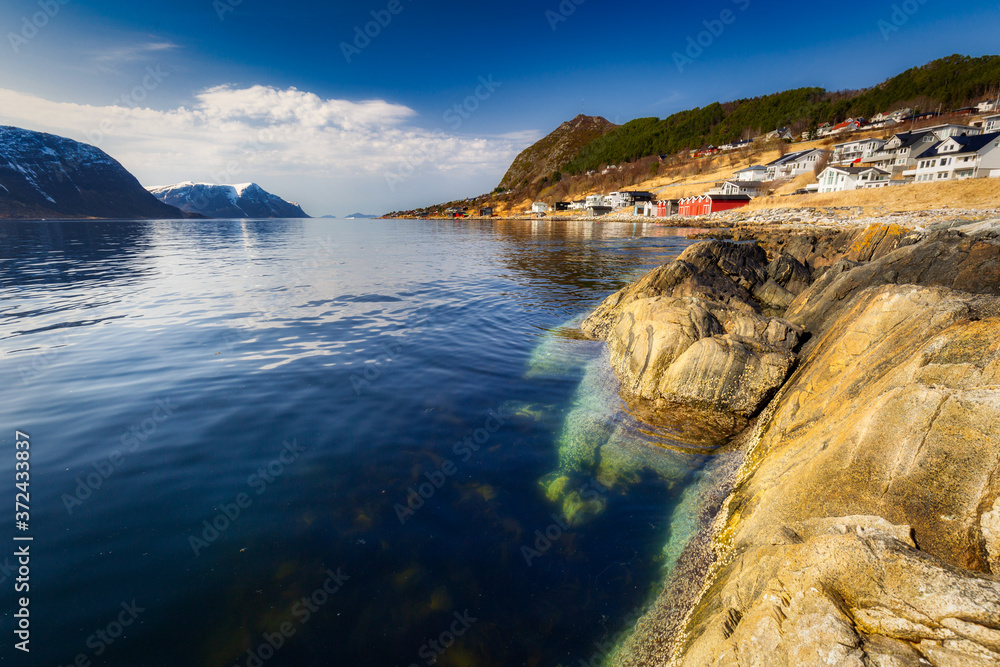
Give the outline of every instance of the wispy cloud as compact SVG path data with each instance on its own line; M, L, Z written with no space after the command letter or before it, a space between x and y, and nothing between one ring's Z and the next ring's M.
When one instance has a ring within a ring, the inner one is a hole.
M152 40L130 44L112 46L92 51L89 55L92 68L101 73L121 74L120 66L148 61L166 52L181 48L177 44L167 41L151 39Z

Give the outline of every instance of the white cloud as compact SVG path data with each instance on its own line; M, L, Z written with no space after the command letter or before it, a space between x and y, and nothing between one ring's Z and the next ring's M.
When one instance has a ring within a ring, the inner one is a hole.
M197 93L192 104L162 111L140 106L93 106L59 102L0 88L0 122L59 134L99 146L122 163L146 185L184 181L239 182L253 180L283 196L298 200L318 214L336 208L362 208L360 203L373 200L385 203L374 207L383 211L408 205L404 198L428 193L428 183L447 192L441 178L460 178L462 182L482 183L480 192L494 186L519 150L534 138L523 133L496 137L473 137L421 129L411 124L417 113L408 107L381 100L356 101L328 99L293 88L283 90L259 85L241 89L226 84ZM124 101L153 98L153 90L135 89Z

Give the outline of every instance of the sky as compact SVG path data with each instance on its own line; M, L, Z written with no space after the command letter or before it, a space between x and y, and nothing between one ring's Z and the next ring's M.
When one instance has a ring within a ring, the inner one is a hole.
M246 0L6 0L0 6L0 123L58 134L101 147L148 186L190 181L233 184L251 181L280 196L300 203L311 216L389 212L474 196L495 189L516 153L578 114L599 115L617 123L807 85L836 90L872 86L906 69L952 53L976 56L1000 53L999 2L915 0L845 4L720 0L698 3L573 0L434 2L430 0L357 0L349 2Z

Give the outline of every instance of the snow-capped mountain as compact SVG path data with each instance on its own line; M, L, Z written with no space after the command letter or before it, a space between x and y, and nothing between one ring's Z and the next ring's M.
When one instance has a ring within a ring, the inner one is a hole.
M248 183L237 185L222 185L188 182L148 188L149 192L161 201L191 213L196 213L212 218L310 218L297 203L287 201L264 190L254 183Z
M0 126L0 218L73 217L118 218L175 218L188 217L176 208L164 204L148 193L133 175L114 159L98 148L63 137L9 126Z

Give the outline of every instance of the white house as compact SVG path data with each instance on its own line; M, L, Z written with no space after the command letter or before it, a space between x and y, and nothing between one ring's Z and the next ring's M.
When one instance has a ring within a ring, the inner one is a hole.
M606 201L605 205L610 206L615 209L630 207L636 204L654 200L654 194L642 191L619 191L610 193L605 199Z
M831 161L834 163L850 163L873 155L885 145L887 141L876 138L865 138L842 143L834 145Z
M537 214L547 213L549 209L548 205L542 202L534 202L531 208L531 212Z
M605 195L595 194L586 196L584 208L601 207L610 206Z
M766 179L767 171L767 167L762 165L754 165L735 172L733 175L733 180L744 181L763 181Z
M881 112L872 117L871 122L882 122L890 120L897 120L912 114L912 109L908 108L904 108L889 112Z
M730 180L725 182L720 189L720 194L725 195L747 195L753 197L757 197L767 193L768 188L763 181L752 181Z
M772 181L779 179L793 178L814 169L816 165L829 152L821 149L811 149L788 154L766 165L767 170L765 180Z
M996 115L985 116L983 119L983 133L990 133L1000 131L1000 114L994 114Z
M752 140L747 139L732 142L722 145L718 147L720 151L726 152L743 148L748 146L752 144Z
M1000 106L1000 100L993 99L995 100L985 100L981 102L977 105L977 109L979 113L988 113L997 110Z
M624 192L613 192L608 195L605 198L606 205L610 206L614 209L624 208L629 205Z
M877 168L897 174L914 165L916 156L930 148L940 140L931 132L920 131L895 134L879 151L866 158L862 158L861 166L868 166Z
M952 136L963 136L961 135L972 136L982 134L982 129L980 128L957 124L942 124L924 128L920 128L919 132L933 132L938 139L942 141Z
M864 118L858 117L860 118L852 118L828 128L820 131L820 136L828 136L836 134L847 133L854 132L867 122Z
M912 170L916 182L932 182L990 177L994 170L1000 169L1000 131L988 134L976 136L952 136L917 156L916 168Z
M783 127L770 132L765 135L763 139L777 139L790 140L794 139L794 135L793 135L788 127Z
M864 188L883 187L889 185L890 173L880 169L869 167L858 167L830 166L823 170L818 177L819 192L823 193L853 190Z

